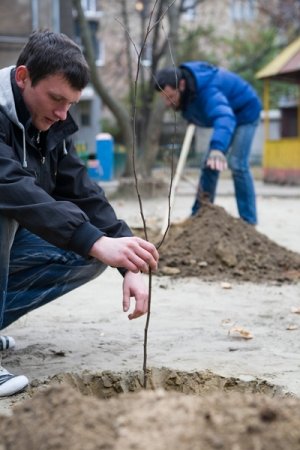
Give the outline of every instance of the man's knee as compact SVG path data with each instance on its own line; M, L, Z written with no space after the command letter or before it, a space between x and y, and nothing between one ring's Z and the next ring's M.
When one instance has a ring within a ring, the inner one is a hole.
M93 259L91 265L90 264L92 278L91 279L97 278L99 276L106 270L107 266L106 264L95 259Z
M249 169L249 165L237 158L233 156L232 156L228 158L228 167L231 171L234 176L235 172L237 174L244 173L242 172L247 172Z
M19 226L18 222L13 219L8 218L0 214L0 252L9 252L13 243L17 230Z

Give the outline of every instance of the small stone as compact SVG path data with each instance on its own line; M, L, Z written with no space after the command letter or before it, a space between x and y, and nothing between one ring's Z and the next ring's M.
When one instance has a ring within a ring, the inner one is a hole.
M232 289L232 285L230 283L226 282L222 282L221 285L222 289Z
M175 275L180 273L180 269L175 267L164 266L161 270L163 274L168 275Z
M208 265L209 264L205 261L200 261L198 264L199 267L207 267Z

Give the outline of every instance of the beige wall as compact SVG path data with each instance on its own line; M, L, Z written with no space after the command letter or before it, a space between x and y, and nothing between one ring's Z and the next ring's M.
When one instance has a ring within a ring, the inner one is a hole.
M3 67L7 65L15 64L17 58L20 50L23 46L31 29L30 0L2 0L0 3L0 18L1 22L0 35L0 67Z
M121 10L121 2L113 2L110 0L101 0L101 8L103 15L101 22L101 27L100 36L104 45L105 57L105 65L100 69L100 73L105 83L109 88L118 98L122 98L127 92L127 67L126 44L126 32L124 28L124 23ZM128 6L130 27L129 34L135 45L139 46L140 39L138 35L139 27L139 17L134 8L135 0L127 0ZM137 58L133 45L131 45L131 53L134 65Z

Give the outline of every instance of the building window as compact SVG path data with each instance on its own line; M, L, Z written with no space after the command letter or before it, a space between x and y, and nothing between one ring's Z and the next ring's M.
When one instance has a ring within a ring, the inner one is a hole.
M99 66L103 66L105 63L105 49L103 41L99 40L101 41L98 40L98 51L96 59L96 65Z
M81 0L81 4L84 11L89 11L96 12L96 0Z
M100 66L104 65L105 58L104 51L104 47L102 41L98 39L98 34L99 22L97 21L92 20L88 20L88 25L90 29L92 42L96 65ZM82 45L81 39L81 35L79 21L75 19L74 25L75 23L75 30L76 42L80 45Z
M231 0L231 14L232 20L237 21L250 21L254 19L255 17L255 0Z
M81 126L85 126L87 127L91 126L91 102L87 101L81 101L79 104L80 114L80 118Z
M99 65L104 59L102 53L103 55L103 47L102 47L98 38L98 32L99 22L90 20L88 23L91 31L91 35L94 53L95 54L96 64Z
M196 16L196 1L194 0L183 0L182 4L183 18L186 20L194 20Z

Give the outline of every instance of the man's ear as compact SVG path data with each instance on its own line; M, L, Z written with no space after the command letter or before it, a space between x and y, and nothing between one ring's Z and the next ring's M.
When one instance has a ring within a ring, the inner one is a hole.
M20 89L24 89L26 83L30 82L30 78L28 70L26 66L22 65L16 68L15 76L16 82L18 86Z
M179 80L179 84L178 87L180 92L184 92L186 87L186 80L183 78Z

